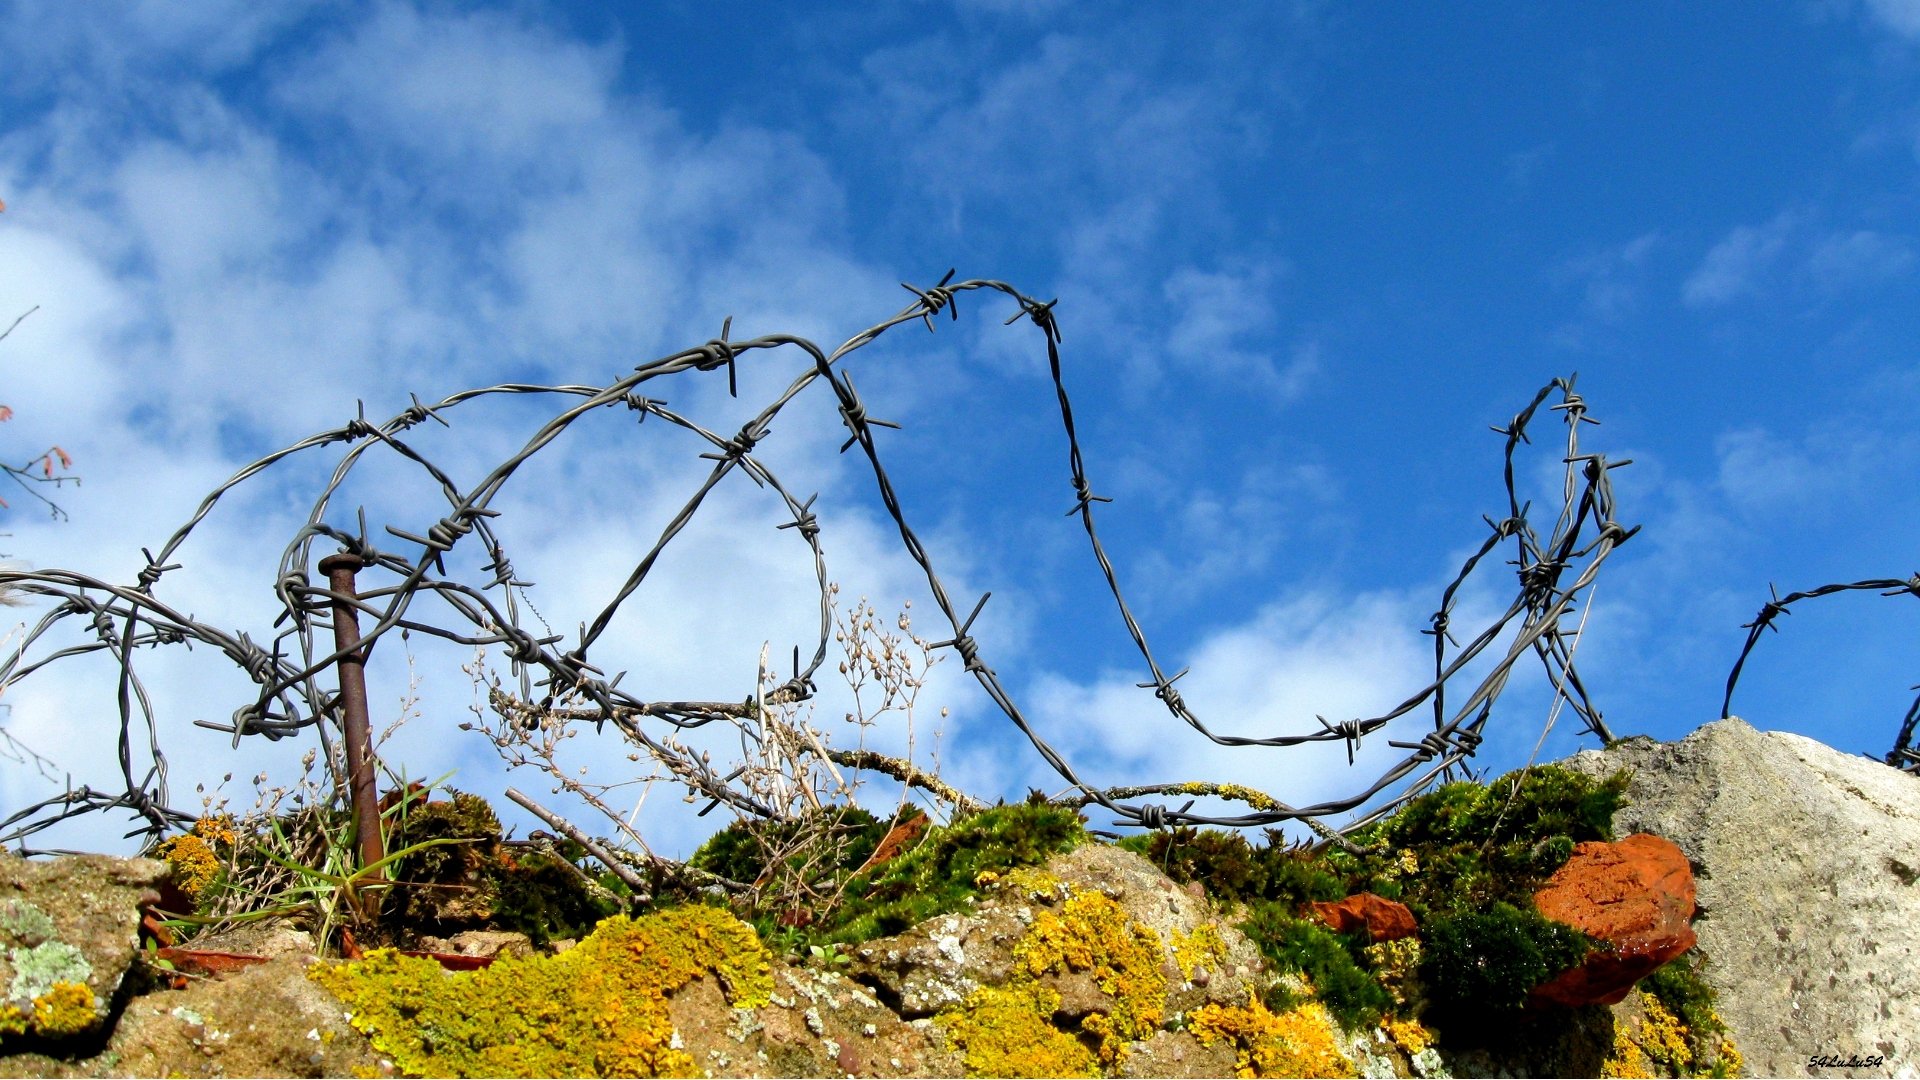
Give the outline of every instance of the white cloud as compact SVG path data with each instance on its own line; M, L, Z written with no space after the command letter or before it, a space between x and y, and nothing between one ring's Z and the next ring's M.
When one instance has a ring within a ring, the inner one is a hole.
M549 153L556 140L589 126L606 114L621 49L616 45L590 46L560 39L550 31L511 16L490 12L427 15L407 4L381 4L370 17L305 59L277 90L287 105L363 132L384 145L420 153L437 160L451 159L485 165L516 164ZM498 181L498 175L483 175L473 181Z
M1169 675L1190 663L1192 672L1175 685L1191 710L1218 735L1261 737L1318 732L1317 714L1333 723L1385 713L1431 679L1431 639L1422 635L1438 592L1429 597L1382 591L1349 596L1317 591L1266 604L1249 620L1210 632L1177 661L1160 652ZM1085 682L1043 675L1030 694L1039 732L1065 755L1085 781L1101 787L1122 784L1207 780L1245 784L1299 807L1357 794L1407 752L1387 746L1388 740L1414 741L1431 729L1431 713L1423 708L1365 739L1350 769L1342 741L1288 748L1220 747L1170 716L1152 692L1135 686L1147 676L1116 671ZM1462 594L1455 626L1479 625L1491 613L1485 589L1477 585ZM1246 812L1244 805L1219 804L1228 815ZM1031 784L1047 779L1036 770Z
M23 3L12 5L0 30L0 46L9 59L10 73L33 84L43 80L55 83L63 94L116 96L130 89L128 82L159 74L178 64L193 73L218 73L250 60L269 42L321 5L315 0L300 0L264 5L238 0L128 0L110 4Z
M1168 365L1191 374L1236 385L1284 404L1299 398L1319 368L1319 348L1311 343L1296 347L1283 365L1273 354L1281 350L1279 343L1271 340L1277 316L1272 296L1285 265L1265 262L1242 268L1213 271L1184 266L1166 277L1161 287L1172 319L1164 341Z
M197 82L156 90L144 122L119 131L109 92L69 102L0 143L9 209L0 224L0 295L43 308L6 342L13 438L52 432L74 453L86 487L66 493L75 521L60 527L11 515L14 554L127 582L205 492L263 449L346 421L360 396L375 421L421 396L532 375L574 382L609 379L658 353L705 341L733 313L735 339L778 330L812 336L828 347L901 306L897 284L835 250L844 199L828 166L791 134L740 126L704 133L613 88L616 48L577 45L505 17L432 14L390 5L313 51L289 41L292 73L278 98L235 109ZM650 692L739 695L763 639L782 666L793 641L812 646L813 564L777 505L736 475L674 546L606 641L604 654ZM589 427L528 467L503 496L501 527L556 632L572 633L686 497L684 474L652 460L689 461L707 447L655 421L628 437ZM210 623L267 637L276 562L343 446L278 467L229 497L192 539L159 592ZM829 396L818 387L779 418L763 453L801 498L818 488L830 571L852 594L869 591L883 608L921 585L890 527L873 526L857 459L837 457L840 423ZM237 755L191 719L223 720L247 694L244 677L208 649L143 654L162 714L177 803L192 809L192 782L267 770L280 781L311 739L272 745L250 738ZM75 661L9 689L9 729L96 787L115 788L111 680ZM492 794L509 782L489 754L447 736L468 695L461 652L418 639L427 716L401 729L391 755L419 776L461 767L456 783ZM466 485L525 440L538 407L520 401L454 409L450 434L428 423L406 437ZM728 400L725 374L691 375L642 388L724 435L812 364L792 348L741 361L742 403ZM444 500L410 465L371 461L328 516L350 525L354 508L418 534L443 512ZM397 641L375 653L375 709L389 708L407 681ZM122 823L96 821L79 829L87 846L115 847ZM1004 627L1019 598L1004 588L983 624ZM7 774L5 804L19 806L38 782ZM661 824L671 852L701 824ZM485 210L494 227L477 233L448 223ZM96 57L101 82L136 77ZM967 586L966 573L941 567L951 587Z
M1815 247L1810 257L1809 268L1818 284L1830 291L1852 286L1873 284L1904 274L1914 263L1914 252L1905 239L1870 230L1857 230L1847 233L1834 233L1823 238Z
M1619 245L1566 260L1558 270L1561 276L1579 284L1583 290L1582 309L1587 317L1604 321L1615 321L1631 313L1639 304L1648 261L1662 241L1659 232L1647 232Z
M1715 439L1719 488L1733 509L1775 519L1784 516L1817 515L1836 504L1857 496L1867 488L1871 477L1885 472L1887 462L1906 455L1903 446L1874 432L1835 428L1816 429L1797 439L1783 438L1759 427L1731 431Z
M1738 226L1710 249L1682 286L1682 298L1690 307L1718 306L1760 290L1759 280L1777 261L1795 224L1791 215L1782 214L1762 226Z
M1865 0L1864 8L1871 19L1898 36L1910 39L1920 39L1920 0Z

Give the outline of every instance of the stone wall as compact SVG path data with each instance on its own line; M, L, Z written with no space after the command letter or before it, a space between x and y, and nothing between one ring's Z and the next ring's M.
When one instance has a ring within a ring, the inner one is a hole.
M1694 926L1727 1022L1754 1076L1808 1076L1810 1057L1885 1055L1883 1067L1817 1070L1823 1076L1885 1076L1920 1069L1920 779L1870 759L1844 754L1813 740L1784 732L1760 732L1738 718L1708 724L1679 742L1663 744L1645 738L1625 739L1605 751L1585 751L1561 763L1599 776L1626 767L1635 775L1614 825L1617 834L1649 832L1675 841L1695 870L1699 911Z

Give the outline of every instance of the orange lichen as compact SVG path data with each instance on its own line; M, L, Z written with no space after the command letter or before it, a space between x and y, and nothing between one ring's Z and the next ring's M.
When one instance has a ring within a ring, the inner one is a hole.
M1356 1074L1355 1066L1340 1050L1332 1017L1319 1002L1308 1002L1283 1014L1275 1015L1257 997L1244 1006L1229 1007L1209 1002L1188 1015L1188 1029L1206 1045L1225 1038L1236 1050L1235 1076L1243 1077L1348 1077Z
M764 1004L771 995L770 957L754 930L719 909L694 904L633 920L620 915L605 921L575 948L555 956L501 959L477 971L447 973L437 963L378 949L352 964L316 965L309 975L339 997L353 1012L352 1023L404 1071L422 1076L689 1076L699 1072L692 1057L679 1048L667 1007L667 995L698 977L713 974L736 1008Z

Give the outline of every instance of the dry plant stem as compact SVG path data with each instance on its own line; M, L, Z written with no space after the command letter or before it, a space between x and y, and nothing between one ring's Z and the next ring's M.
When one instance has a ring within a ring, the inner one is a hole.
M848 751L828 750L827 755L831 760L844 767L881 773L912 787L923 789L950 805L961 815L975 814L988 809L987 804L961 792L932 774L922 771L907 761L868 750Z
M565 819L547 809L514 788L508 788L505 793L509 798L534 814L551 827L563 833L597 859L626 884L632 892L635 902L644 904L651 901L651 893L644 879L622 863L614 859L600 843Z
M618 896L561 853L548 834L541 833L529 839L528 844L532 849L546 856L570 873L593 898L617 908L625 906L627 901ZM634 902L645 902L636 897Z

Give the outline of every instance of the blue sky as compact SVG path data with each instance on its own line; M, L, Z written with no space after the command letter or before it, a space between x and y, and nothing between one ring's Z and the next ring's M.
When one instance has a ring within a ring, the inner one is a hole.
M208 489L257 455L348 419L495 382L598 383L717 334L797 333L831 346L890 315L950 267L1058 300L1068 385L1121 583L1190 705L1223 732L1263 736L1385 710L1425 681L1427 619L1457 566L1505 509L1494 434L1549 378L1574 372L1596 418L1585 446L1635 463L1613 473L1623 521L1645 527L1603 571L1577 660L1615 732L1675 738L1716 717L1725 676L1767 591L1914 573L1920 314L1920 5L1908 0L1666 6L1224 5L1165 11L1041 2L762 5L24 3L0 20L0 317L39 307L0 348L12 457L64 445L85 485L58 493L72 520L55 523L15 492L3 550L26 563L127 581ZM1006 303L971 295L935 335L903 327L849 363L872 414L904 424L881 442L906 508L957 597L995 596L975 629L983 654L1048 738L1099 783L1232 778L1305 803L1365 785L1338 750L1215 750L1159 713L1076 523L1044 351ZM810 646L811 571L775 503L735 476L615 628L613 663L659 698L739 698L761 650ZM542 614L558 629L588 618L687 494L700 446L610 420L547 452L505 499L502 527ZM1735 707L1755 724L1882 755L1919 679L1910 604L1858 594L1799 607L1751 661ZM817 491L831 576L938 640L924 593L821 392L780 422L760 454L797 493ZM334 460L320 455L252 482L197 533L161 592L205 620L266 636L274 563ZM224 719L247 695L216 656L153 659L176 804L202 779L246 804L255 773L285 782L305 745L228 747L192 719ZM1059 786L951 661L935 669L913 738L960 785L990 797ZM85 784L114 787L112 683L81 661L6 689L8 730ZM453 730L472 696L459 652L420 646L413 659L420 709L388 748L410 771L486 792L529 781ZM743 368L740 401L698 375L649 391L724 432L806 367L780 352ZM532 410L465 411L435 457L477 478L539 423ZM1480 760L1499 771L1531 755L1552 703L1536 665L1509 689ZM371 472L347 503L416 533L429 521L400 475ZM708 830L663 786L635 818L663 851L680 851ZM397 715L409 670L392 654L375 663L373 697ZM17 765L0 777L6 807L43 797L48 783ZM1550 489L1557 434L1546 427L1522 481ZM615 783L626 752L609 738L579 750ZM1508 591L1490 578L1466 598L1483 615ZM1542 756L1583 745L1563 716ZM119 823L73 830L76 845L118 835Z

